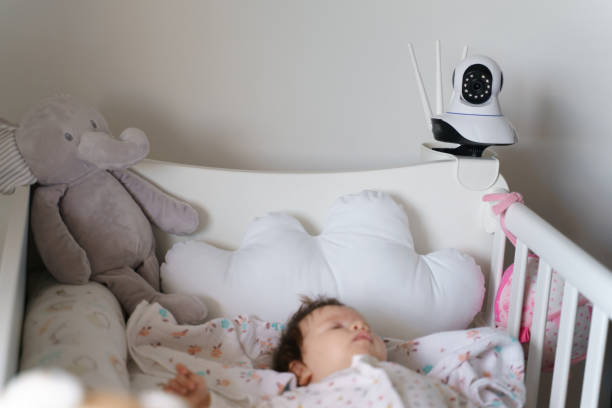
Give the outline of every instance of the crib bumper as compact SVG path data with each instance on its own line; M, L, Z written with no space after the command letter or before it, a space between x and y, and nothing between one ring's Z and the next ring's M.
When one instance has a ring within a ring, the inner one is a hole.
M30 274L28 287L29 297L25 314L22 343L21 370L25 370L38 367L60 367L80 378L86 387L94 389L107 389L128 390L130 385L127 369L127 346L125 336L125 321L119 304L110 291L100 284L93 282L82 285L69 285L59 284L46 272L46 271Z

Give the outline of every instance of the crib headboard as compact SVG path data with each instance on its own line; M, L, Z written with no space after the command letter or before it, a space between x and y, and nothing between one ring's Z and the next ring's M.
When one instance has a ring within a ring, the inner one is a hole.
M193 235L186 237L175 236L156 231L159 260L163 261L165 252L177 241L188 239L200 239L227 249L238 247L250 221L271 211L281 211L296 216L310 233L316 234L320 231L331 205L339 196L368 189L388 192L404 207L410 220L417 251L423 253L442 248L454 247L474 257L487 277L490 269L490 257L493 240L491 233L485 230L486 219L496 225L495 219L490 213L489 206L480 201L484 193L508 189L505 180L497 173L498 163L496 159L484 159L471 162L469 158L458 160L448 155L443 155L435 160L399 168L353 172L305 173L257 172L209 168L150 160L146 160L133 167L135 171L165 191L192 204L200 213L200 227ZM0 319L0 387L13 375L17 366L24 298L29 190L22 187L14 196L0 196L3 219L0 223L0 237L4 237L0 267L2 311L12 319ZM465 164L471 172L492 174L482 188L467 187L458 176L458 172Z
M490 257L491 237L483 227L489 206L482 203L481 198L487 191L508 189L505 180L500 175L484 190L471 190L457 180L457 164L453 160L429 162L405 167L370 171L324 173L289 173L244 171L201 167L146 160L133 167L135 171L165 191L192 204L200 213L200 226L197 232L187 237L180 237L156 231L158 254L162 255L176 242L186 239L204 240L226 249L237 248L250 221L269 212L285 212L297 217L311 234L319 233L334 200L340 196L369 189L388 192L404 207L409 217L417 251L423 253L442 248L453 247L472 255L482 266L486 266Z
M490 206L481 201L483 194L495 190L507 189L507 185L498 172L498 161L493 158L480 159L436 157L440 159L400 168L351 172L319 173L290 173L242 171L206 168L153 161L144 161L135 167L135 171L169 193L189 202L198 209L201 221L199 231L188 237L179 237L156 231L159 261L163 262L167 250L176 242L187 239L202 240L225 249L237 249L251 221L270 212L284 212L297 217L311 234L318 234L325 223L331 206L339 196L358 192L369 189L387 192L403 206L408 216L417 252L426 253L445 248L456 248L472 256L481 267L484 274L486 287L497 287L502 266L491 269L492 235L483 227L488 217L497 228L497 221L490 212ZM212 316L218 317L228 310L237 310L229 302L231 297L217 296L211 299ZM468 175L472 165L479 174L493 174L479 185L472 185L463 178L458 177L458 171ZM492 323L491 307L495 290L489 291L483 312L477 317L479 325ZM262 292L266 289L266 283L262 281ZM491 277L490 270L498 271Z

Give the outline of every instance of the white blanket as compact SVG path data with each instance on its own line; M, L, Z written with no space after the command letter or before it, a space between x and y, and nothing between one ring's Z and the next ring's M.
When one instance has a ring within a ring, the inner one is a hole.
M323 385L296 387L294 374L270 371L271 352L278 342L284 324L265 322L251 316L238 316L232 319L219 318L198 326L178 326L170 313L159 305L143 302L135 310L127 323L127 339L131 358L145 375L135 379L141 386L160 385L175 375L175 365L180 362L204 377L218 404L227 403L231 406L308 406L310 401L315 405L321 398L311 401L314 389ZM331 397L340 406L347 406L348 385L358 383L356 398L369 401L368 406L385 406L394 400L393 406L410 406L414 398L440 398L448 406L465 406L465 397L474 405L518 407L524 405L525 389L523 382L524 364L522 349L517 341L502 331L488 327L470 330L439 333L409 341L386 339L390 361L401 364L378 363L369 359L355 359L351 368L336 374L336 385L325 392L317 391L329 405ZM372 373L376 373L380 387L364 387L374 378ZM370 400L360 393L367 388ZM361 405L353 399L353 406ZM373 393L376 388L378 393L375 399Z

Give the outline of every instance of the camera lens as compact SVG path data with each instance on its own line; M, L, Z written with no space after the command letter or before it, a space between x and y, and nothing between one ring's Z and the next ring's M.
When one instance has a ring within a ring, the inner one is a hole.
M475 104L482 104L489 100L491 96L492 82L492 73L485 65L479 64L475 64L468 67L463 75L462 92L463 98L470 103Z

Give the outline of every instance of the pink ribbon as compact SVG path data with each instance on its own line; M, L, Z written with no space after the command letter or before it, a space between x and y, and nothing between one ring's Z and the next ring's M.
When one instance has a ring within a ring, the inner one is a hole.
M524 202L521 194L516 192L509 193L495 193L484 195L481 199L486 202L496 201L499 202L491 207L495 215L500 215L500 222L502 229L510 241L516 246L516 237L506 228L505 221L505 214L508 208L513 204L517 202L522 203Z
M528 343L530 340L530 328L528 327L523 327L520 329L519 340L522 343Z
M500 215L500 221L501 227L505 234L515 247L516 245L516 237L506 228L505 221L505 214L508 208L513 204L518 202L523 203L523 198L521 194L516 192L509 193L496 193L484 195L482 201L489 202L495 201L499 202L491 207L495 215ZM530 327L524 326L520 328L519 337L519 341L522 343L527 343L530 339Z

